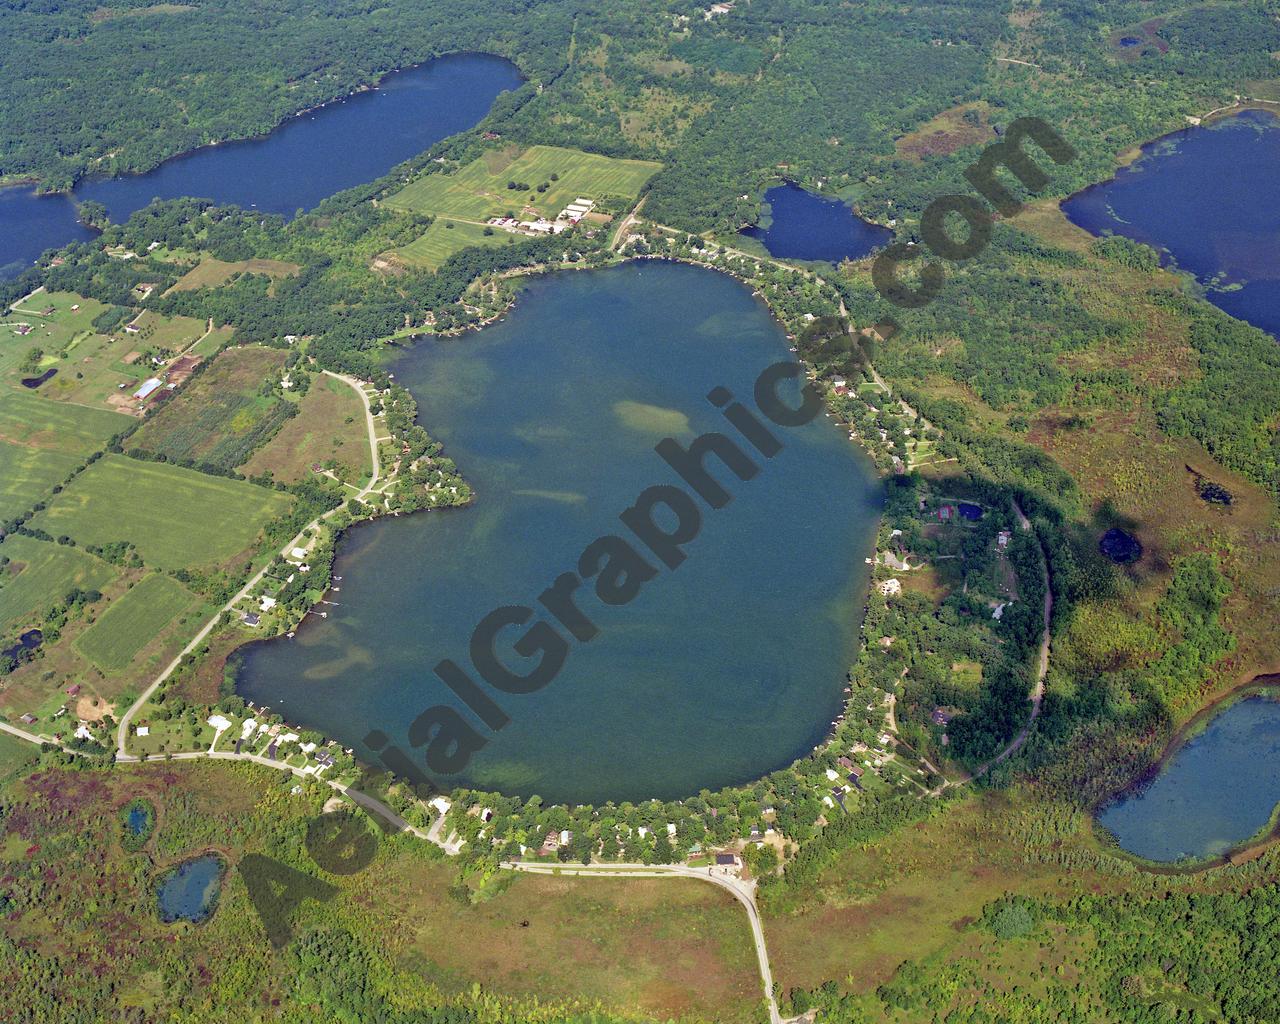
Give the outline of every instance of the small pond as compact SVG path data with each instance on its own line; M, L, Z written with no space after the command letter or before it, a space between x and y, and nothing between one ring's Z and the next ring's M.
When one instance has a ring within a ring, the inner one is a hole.
M41 386L45 382L57 374L57 368L49 368L42 374L37 377L29 377L20 379L22 386L31 389L35 389Z
M769 189L765 196L765 214L760 225L744 230L743 234L761 241L772 256L779 258L836 263L848 259L861 259L889 243L893 236L892 230L861 219L846 203L818 195L791 183Z
M180 919L198 923L207 919L214 911L221 885L223 866L221 858L215 854L206 854L181 863L163 876L157 888L158 911L162 923L172 923Z
M16 643L0 651L0 656L15 658L23 650L33 650L39 647L43 639L43 635L41 629L32 629L21 633Z
M1149 783L1109 804L1098 815L1098 822L1114 836L1122 849L1149 860L1166 863L1219 857L1258 835L1267 825L1280 797L1280 698L1273 690L1246 696L1213 713L1206 727L1179 746L1175 745L1158 774Z
M1099 541L1099 550L1112 561L1118 564L1125 564L1137 561L1141 557L1143 550L1141 543L1133 536L1120 528L1112 527L1103 534Z

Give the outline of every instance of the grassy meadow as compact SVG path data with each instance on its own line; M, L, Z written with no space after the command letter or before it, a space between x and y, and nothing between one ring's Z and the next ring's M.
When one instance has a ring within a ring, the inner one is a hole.
M73 588L104 590L116 575L116 570L109 564L75 548L13 534L0 543L0 557L8 560L0 571L0 635L6 636L29 624L37 623L47 607L60 600Z
M148 565L164 569L192 568L226 564L245 552L253 543L265 521L285 510L291 499L286 495L232 479L215 477L163 463L145 462L109 454L78 476L69 487L55 497L47 509L35 517L33 525L56 537L64 533L83 545L100 545L115 541L131 542Z
M176 292L218 287L238 274L265 274L274 280L296 274L300 268L297 264L271 259L251 259L233 262L229 262L206 256L199 264L185 274L170 290Z
M191 607L195 599L192 593L171 577L151 573L108 606L107 610L76 640L76 647L83 656L105 671L117 671L126 667L137 653L165 629L173 619Z
M473 246L497 246L514 244L519 237L503 230L494 229L486 236L484 227L466 222L454 222L442 217L433 222L424 235L407 245L391 251L401 262L419 268L435 271L454 253Z
M286 421L279 431L238 469L247 476L257 476L269 471L275 480L292 483L311 475L313 464L329 468L345 480L356 483L366 480L372 474L363 404L350 386L331 377L318 375L299 403L298 414Z

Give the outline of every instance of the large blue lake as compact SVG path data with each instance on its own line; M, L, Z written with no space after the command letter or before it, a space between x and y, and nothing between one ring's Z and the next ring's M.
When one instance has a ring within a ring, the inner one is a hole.
M701 268L650 261L534 279L507 320L462 338L421 341L391 368L419 399L421 417L478 492L472 507L378 521L349 532L333 571L343 579L324 620L310 615L296 636L247 648L238 691L367 754L360 740L375 727L422 764L407 742L409 722L433 704L462 705L431 670L444 657L470 668L469 637L478 620L501 605L529 605L561 573L575 569L586 545L605 533L628 534L617 518L647 486L682 482L653 449L667 435L685 444L708 430L733 432L705 396L721 384L751 407L756 375L789 356L785 336L764 307L733 279ZM839 709L859 625L882 490L871 465L832 421L822 416L802 427L776 428L785 447L744 482L709 460L733 498L722 510L703 509L701 533L686 546L687 562L654 578L625 606L606 607L588 583L578 599L600 634L573 646L563 669L546 688L522 697L491 692L512 720L460 772L437 781L570 802L679 797L757 777L807 752L824 737ZM499 648L503 660L525 672L532 664L509 649L523 629L510 629Z
M1141 241L1161 251L1166 260L1191 273L1207 288L1207 298L1226 312L1280 336L1280 144L1280 118L1264 111L1247 111L1207 127L1191 127L1146 146L1140 159L1117 175L1066 200L1061 206L1070 220L1094 234L1115 233Z
M847 259L861 259L889 243L893 236L893 231L859 218L847 204L815 194L791 182L768 190L765 196L766 210L761 225L744 230L743 234L761 241L772 256L783 259L837 263Z
M1280 702L1274 695L1255 695L1235 702L1212 718L1206 728L1177 749L1157 777L1140 791L1108 805L1097 818L1114 835L1122 849L1154 861L1166 862L1217 857L1257 835L1266 825L1280 798Z
M205 148L171 159L147 174L82 181L74 191L74 200L94 200L106 206L113 221L121 222L156 198L201 197L288 216L313 207L333 193L379 177L393 166L482 120L500 93L517 87L522 80L515 66L501 57L481 54L457 54L386 76L378 87L290 119L266 137ZM38 197L28 188L0 189L0 276L15 276L48 248L90 236L76 221L75 203L66 196Z

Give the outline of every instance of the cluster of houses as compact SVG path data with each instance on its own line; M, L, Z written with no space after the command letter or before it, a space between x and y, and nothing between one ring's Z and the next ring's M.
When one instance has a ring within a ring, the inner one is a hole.
M278 599L265 591L273 587L277 591L293 581L297 573L308 573L312 569L306 560L309 554L309 547L294 546L285 558L285 563L293 569L282 581L270 575L264 576L264 591L257 596L257 610L242 611L240 617L242 624L255 628L261 624L261 615L269 612L277 606ZM327 617L327 612L321 611L315 613L323 617Z
M558 234L579 223L579 221L594 209L595 201L583 198L577 198L560 212L554 220L538 217L532 220L523 220L513 217L495 217L488 219L487 224L514 233L530 235L545 235Z

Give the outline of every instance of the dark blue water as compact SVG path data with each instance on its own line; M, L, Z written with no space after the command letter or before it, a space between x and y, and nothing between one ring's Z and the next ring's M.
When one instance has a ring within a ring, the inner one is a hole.
M1209 726L1177 751L1155 780L1140 792L1108 805L1099 816L1100 823L1115 835L1122 849L1151 860L1165 862L1218 856L1250 839L1265 827L1280 798L1280 701L1268 696L1251 696L1230 705L1211 720Z
M78 223L76 205L65 195L37 196L30 186L0 187L0 280L15 277L30 266L39 255L47 249L89 239L94 232Z
M846 259L859 259L886 245L893 238L893 231L863 220L845 203L814 194L792 183L769 189L765 198L771 220L767 227L751 227L742 233L763 242L770 254L778 258L837 263Z
M617 518L647 486L682 482L652 448L667 435L687 444L706 430L732 431L705 395L724 384L750 407L756 375L788 355L786 337L762 305L728 276L684 265L646 262L534 280L508 319L464 338L422 341L391 368L418 399L423 418L478 493L470 508L377 521L349 532L334 569L343 581L325 620L310 615L296 636L247 648L237 688L242 695L368 754L360 741L375 727L424 765L407 741L409 722L432 705L462 706L431 670L444 657L468 666L471 630L486 613L503 606L529 604L562 573L574 570L585 547L603 534L632 535ZM882 490L871 466L846 434L822 415L804 427L776 428L785 447L745 482L708 460L733 499L719 511L703 507L701 530L678 569L660 571L628 605L605 606L588 582L577 603L600 630L595 639L573 645L561 673L534 694L510 696L490 691L512 720L459 772L439 781L569 802L678 797L755 778L809 751L829 731L853 657ZM522 630L510 629L498 643L502 658L523 672L533 666L510 649Z
M1091 187L1063 202L1062 208L1071 221L1094 234L1115 233L1141 241L1161 251L1166 260L1193 274L1208 289L1207 298L1226 312L1280 336L1280 118L1263 111L1247 111L1208 127L1192 127L1146 146L1141 159L1106 182Z
M0 656L9 657L16 657L21 650L33 650L39 647L43 639L43 635L41 629L32 629L21 633L16 643L0 652Z
M379 177L396 164L483 120L499 93L517 87L522 80L514 64L491 54L458 54L386 76L378 87L291 119L265 137L201 149L168 161L147 174L83 181L73 193L76 200L95 200L106 206L113 221L121 222L156 198L200 197L287 216L310 208L336 192ZM45 249L88 237L87 230L76 223L74 205L65 197L36 198L30 191L0 190L0 273L14 277Z
M215 908L221 882L222 862L217 855L207 854L180 864L163 878L157 889L158 908L161 921L167 924L182 919L198 923L208 918Z

